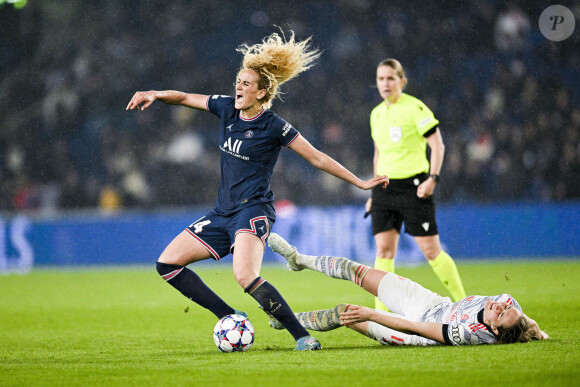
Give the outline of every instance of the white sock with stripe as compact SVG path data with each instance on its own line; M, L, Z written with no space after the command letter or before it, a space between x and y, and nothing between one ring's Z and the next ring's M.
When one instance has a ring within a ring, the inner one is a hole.
M312 270L320 272L328 276L333 278L349 280L360 286L366 274L371 267L351 261L347 258L326 256L312 256L301 254L297 254L296 261L297 264L305 266Z

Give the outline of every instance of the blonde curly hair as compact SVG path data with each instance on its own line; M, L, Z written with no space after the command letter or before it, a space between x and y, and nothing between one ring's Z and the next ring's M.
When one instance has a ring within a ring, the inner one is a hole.
M270 108L273 100L281 94L278 88L280 85L312 67L314 62L321 54L318 49L310 50L311 37L299 42L295 42L295 33L291 31L291 37L287 40L282 31L282 37L276 33L270 35L263 39L261 43L250 46L246 44L240 45L236 50L244 55L240 71L249 69L254 71L259 74L258 90L266 89L266 95L260 101L265 108Z

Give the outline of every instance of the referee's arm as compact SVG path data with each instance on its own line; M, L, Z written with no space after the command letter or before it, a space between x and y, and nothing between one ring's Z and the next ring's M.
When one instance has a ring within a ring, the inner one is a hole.
M445 150L445 146L439 128L437 127L434 133L427 137L426 140L431 150L430 163L430 174L435 175L439 175L442 168Z
M433 133L426 137L427 144L429 145L431 151L430 162L430 175L439 175L442 168L445 150L445 146L442 139L441 133L438 127L436 127ZM434 178L429 178L417 187L417 196L420 198L426 198L432 195L435 188L436 182Z

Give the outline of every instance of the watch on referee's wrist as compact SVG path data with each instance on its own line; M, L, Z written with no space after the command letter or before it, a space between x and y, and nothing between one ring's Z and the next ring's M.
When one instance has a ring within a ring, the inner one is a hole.
M431 174L430 173L429 178L431 178L437 183L441 182L440 181L440 176L437 174Z

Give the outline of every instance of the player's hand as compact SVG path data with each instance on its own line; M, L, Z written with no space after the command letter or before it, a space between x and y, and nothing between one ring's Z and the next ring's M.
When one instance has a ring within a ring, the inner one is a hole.
M126 110L138 109L142 111L149 107L156 99L156 92L152 91L140 92L140 91L135 93L126 108Z
M537 325L530 327L529 331L531 331L531 338L537 340L546 340L550 339L549 335L538 327Z
M536 321L524 314L525 317L528 321L529 326L529 330L532 334L532 338L536 339L537 340L545 340L550 339L549 335L548 335L543 331L539 328L539 326Z
M364 180L360 186L359 184L359 188L366 190L370 189L374 187L382 184L383 188L386 188L389 183L389 178L385 175L381 176L377 176L365 181Z
M428 178L420 184L417 189L417 196L422 199L430 197L433 193L435 188L436 183L432 178Z
M375 310L363 306L357 305L349 305L345 311L345 312L341 313L340 317L340 321L342 325L349 325L362 322L371 320L371 317Z

